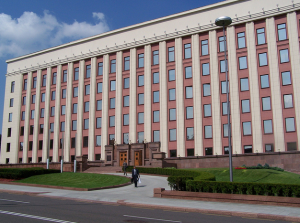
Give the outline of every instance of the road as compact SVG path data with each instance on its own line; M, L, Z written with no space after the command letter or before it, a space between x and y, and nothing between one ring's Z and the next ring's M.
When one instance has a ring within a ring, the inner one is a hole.
M156 209L135 208L116 204L107 204L92 202L76 201L62 198L52 197L44 197L33 195L19 194L0 192L0 223L12 223L23 222L27 223L46 222L53 222L68 223L66 222L90 223L97 222L144 223L172 222L177 223L197 223L201 222L206 223L220 222L225 223L258 223L270 223L271 220L254 219L250 219L239 217L211 215L196 213L167 211ZM284 222L282 221L271 221L277 223Z

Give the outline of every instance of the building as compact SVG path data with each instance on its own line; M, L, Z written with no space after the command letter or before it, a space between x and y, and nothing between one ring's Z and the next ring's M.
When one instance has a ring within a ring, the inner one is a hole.
M300 0L291 1L281 0L227 0L218 3L123 28L8 60L7 67L4 112L3 119L1 163L13 163L46 162L48 155L53 162L59 162L63 152L65 161L71 161L77 156L87 155L90 161L103 160L109 165L120 165L124 159L129 159L129 164L149 165L154 155L165 153L167 157L179 157L220 155L228 153L228 143L224 49L224 41L222 29L214 24L216 18L223 15L231 16L233 23L226 29L228 57L233 154L280 152L299 150L300 127L300 89L296 85L300 80L299 28L300 12Z

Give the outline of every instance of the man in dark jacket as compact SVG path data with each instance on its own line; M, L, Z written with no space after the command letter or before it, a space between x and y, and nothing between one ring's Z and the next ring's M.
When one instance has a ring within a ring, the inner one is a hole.
M137 182L139 177L139 173L138 169L136 169L135 165L134 168L132 170L132 178L135 185L136 188L137 186Z

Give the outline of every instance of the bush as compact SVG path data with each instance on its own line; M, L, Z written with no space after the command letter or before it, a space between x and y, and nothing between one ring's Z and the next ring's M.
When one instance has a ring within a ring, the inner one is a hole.
M245 167L247 169L270 169L278 171L282 171L283 173L284 169L277 167L270 167L269 164L266 163L263 167L261 164L259 164L256 166L250 166L242 165L242 167Z
M0 168L0 178L13 179L21 179L36 175L46 174L55 173L60 173L60 170L49 169L45 169L36 167L37 168Z

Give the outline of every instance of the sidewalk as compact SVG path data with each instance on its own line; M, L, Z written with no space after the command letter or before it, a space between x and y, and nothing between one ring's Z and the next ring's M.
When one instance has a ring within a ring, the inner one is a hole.
M32 193L40 193L41 196L48 196L72 199L86 200L98 202L111 202L122 205L167 209L182 211L197 212L213 214L217 214L249 217L271 219L300 222L300 208L292 207L275 206L234 203L200 201L198 201L175 199L153 198L153 188L163 188L170 189L167 182L167 177L154 176L150 175L141 175L142 183L136 188L132 185L125 186L120 188L107 189L92 191L77 191L56 189L36 187L12 185L8 184L0 184L0 191L14 191ZM114 173L112 174L122 176L123 174Z

